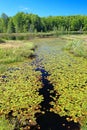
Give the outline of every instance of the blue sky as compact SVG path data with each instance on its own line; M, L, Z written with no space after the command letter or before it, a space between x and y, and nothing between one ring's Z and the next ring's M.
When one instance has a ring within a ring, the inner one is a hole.
M63 15L61 16L68 15L87 15L87 0L0 0L0 16L2 13L6 13L8 16L12 16L14 15L18 12L22 12L21 11L29 13L37 14L42 17L45 16L51 16L49 15L54 16L52 15L58 16Z

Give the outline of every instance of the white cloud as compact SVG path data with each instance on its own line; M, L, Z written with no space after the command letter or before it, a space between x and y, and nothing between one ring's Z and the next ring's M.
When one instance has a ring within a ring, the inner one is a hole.
M19 9L21 11L29 11L31 10L27 7L20 6Z
M23 10L28 11L30 9L26 7L24 8L23 9Z

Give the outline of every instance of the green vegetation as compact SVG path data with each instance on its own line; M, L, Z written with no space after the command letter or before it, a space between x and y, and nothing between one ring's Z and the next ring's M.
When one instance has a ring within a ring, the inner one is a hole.
M1 44L0 47L0 63L1 61L0 70L3 72L5 68L6 70L6 66L11 63L14 63L23 61L28 58L32 57L34 54L34 50L36 46L37 45L35 45L31 42L26 42L22 43L24 42L21 42L17 41L19 42L15 41L17 42L11 41L7 42L5 44Z
M12 130L16 129L18 130L29 129L30 125L36 124L35 114L40 111L40 104L44 98L39 94L39 90L43 86L41 82L41 73L36 71L34 67L39 66L43 66L44 68L50 75L47 77L49 82L52 83L55 92L57 96L53 97L54 101L50 102L53 106L53 108L50 108L50 111L55 113L61 116L61 117L65 116L68 121L72 121L81 123L82 130L86 130L87 128L87 80L87 40L86 35L80 35L85 33L87 33L87 16L83 16L79 15L75 16L59 16L39 17L38 15L25 13L23 12L19 12L14 16L10 17L3 13L0 18L0 130ZM34 56L34 51L37 46L32 43L37 43L39 47L36 52L39 60L35 61L42 63L40 64L37 63L33 66L32 66L29 59ZM49 38L43 39L45 37L50 37L53 36L53 38ZM30 39L37 37L37 38L32 40ZM24 41L17 41L22 39ZM67 35L61 35L65 33ZM38 39L39 36L42 39ZM79 34L78 36L74 34ZM11 41L15 39L16 41Z
M0 39L0 44L3 43L4 43L6 42L2 39Z
M79 56L86 57L87 59L87 43L85 41L79 40L74 40L70 42L65 46L65 49L69 51L69 52L74 54L75 56Z
M11 17L8 16L4 13L3 12L0 18L0 33L9 33L7 34L16 33L29 33L46 32L54 32L58 35L59 32L64 33L68 32L66 33L78 34L87 33L86 30L87 32L87 16L83 16L79 15L75 16L55 16L43 17L39 17L38 15L25 13L23 12L18 12L15 16Z
M87 96L87 51L86 36L78 35L79 36L73 35L67 35L65 36L61 36L57 38L48 38L34 39L30 41L32 42L22 41L23 42L17 41L15 42L11 41L0 44L0 63L1 61L0 70L1 68L0 75L0 116L1 116L0 120L1 124L0 129L2 130L6 129L6 130L11 129L11 130L16 129L18 130L29 129L30 125L34 124L35 126L36 122L35 114L40 111L40 104L43 100L43 98L41 94L40 96L38 90L42 88L41 76L41 72L37 71L35 71L37 65L43 66L44 68L50 75L47 77L49 82L52 83L54 90L51 90L56 92L56 96L52 98L55 100L49 103L53 104L53 108L50 108L50 111L55 113L61 116L61 117L65 116L67 120L67 121L71 121L78 122L82 125L82 130L86 130L87 128L87 100L86 102ZM36 63L32 66L30 62L32 60L28 60L29 57L33 54L34 54L34 50L36 46L32 43L36 43L37 46L38 43L38 48L36 52L38 56L37 58L41 61L36 60L40 63ZM24 61L19 63L18 64L19 61ZM70 52L69 54L68 51ZM15 60L13 61L14 58ZM7 125L7 129L6 128Z
M15 41L17 42L11 41L5 41L5 43L1 44L0 45L0 63L1 61L0 68L0 99L1 97L0 104L0 115L2 115L0 119L0 130L8 130L19 129L23 127L26 122L26 120L28 120L28 124L31 124L35 122L35 116L34 118L35 112L39 111L39 103L41 102L42 98L43 97L39 96L37 90L41 87L41 83L38 80L38 75L40 75L37 71L37 73L32 70L33 68L27 63L23 63L24 61L29 62L29 59L33 57L31 56L34 56L34 51L36 47L32 42L22 41Z
M48 78L49 82L50 80L52 84L54 87L55 92L56 90L56 97L53 97L55 101L56 102L51 102L51 103L53 106L50 111L53 111L61 116L67 116L66 120L67 119L69 121L74 120L74 122L78 122L82 125L84 120L86 120L87 122L87 105L86 101L87 97L86 91L87 91L87 70L87 59L82 57L77 57L68 53L67 51L63 50L63 49L66 43L67 45L68 40L66 40L61 37L56 39L43 40L42 43L44 43L41 48L42 49L40 53L39 51L39 57L44 57L43 61L44 67L45 65L45 70L49 72L50 74L50 76ZM86 123L84 126L85 129L86 125Z
M14 126L8 123L10 122L4 118L6 117L3 116L1 117L0 118L0 130L13 130Z
M29 63L24 63L23 65L19 66L21 68L17 69L18 68L14 66L14 68L13 69L9 68L8 72L5 73L1 75L0 80L0 111L0 115L4 115L8 118L7 119L11 120L13 125L19 129L19 126L21 129L24 125L24 122L27 126L26 121L27 119L29 124L29 121L31 124L35 122L35 120L34 116L37 111L39 111L39 103L41 102L42 98L43 97L39 96L37 91L40 87L41 89L41 84L38 80L38 75L41 75L37 72L32 71L32 67L27 64ZM2 128L1 130L3 130ZM16 125L17 124L19 125Z

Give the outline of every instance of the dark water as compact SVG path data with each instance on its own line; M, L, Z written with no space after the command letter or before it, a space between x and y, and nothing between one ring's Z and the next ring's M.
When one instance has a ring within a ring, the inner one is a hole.
M38 55L36 58L37 59L33 61L31 65L35 65L36 67L35 71L37 71L41 72L41 77L40 81L42 82L42 88L39 89L39 95L41 95L45 98L44 99L40 104L40 112L35 114L35 116L37 124L33 126L32 125L30 130L80 130L80 124L78 123L74 123L74 121L67 122L69 121L66 120L66 116L60 117L61 116L55 113L50 111L53 107L50 103L51 102L55 102L54 98L58 99L60 95L59 95L56 97L56 91L54 91L54 87L50 82L48 79L49 75L50 76L49 72L46 71L42 62L43 60L43 58L39 59Z

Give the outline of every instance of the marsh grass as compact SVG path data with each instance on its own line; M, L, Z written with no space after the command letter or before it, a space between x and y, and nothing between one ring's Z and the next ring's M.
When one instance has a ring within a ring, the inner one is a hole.
M65 47L65 50L67 50L71 53L72 53L76 56L84 57L87 58L87 43L85 41L81 40L74 40L69 42L68 42Z
M4 43L6 44L1 44L0 47L0 72L3 72L6 68L7 65L13 63L20 62L25 61L23 60L30 58L33 54L34 56L34 51L36 46L31 42L21 42L17 41L17 42L10 41L8 42Z

